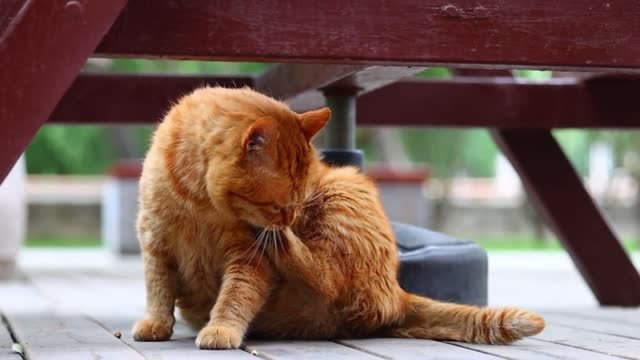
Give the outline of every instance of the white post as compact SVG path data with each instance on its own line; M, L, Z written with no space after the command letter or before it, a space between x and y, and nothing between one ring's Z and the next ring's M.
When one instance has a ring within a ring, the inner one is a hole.
M26 234L27 206L26 208L25 189L26 168L24 156L21 156L0 186L0 280L12 277L15 272L17 254Z

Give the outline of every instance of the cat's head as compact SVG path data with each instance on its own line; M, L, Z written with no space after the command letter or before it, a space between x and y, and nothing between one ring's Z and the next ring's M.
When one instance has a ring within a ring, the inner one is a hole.
M220 198L214 200L227 202L228 208L240 219L253 226L263 228L267 227L280 228L291 225L295 220L307 195L310 172L313 162L318 160L316 152L310 143L311 139L327 122L331 113L328 107L299 114L290 110L283 104L258 93L251 92L248 101L258 102L247 104L245 109L235 114L238 120L237 124L242 124L232 139L235 149L229 155L232 159L222 173L212 170L217 186L224 187L216 192Z

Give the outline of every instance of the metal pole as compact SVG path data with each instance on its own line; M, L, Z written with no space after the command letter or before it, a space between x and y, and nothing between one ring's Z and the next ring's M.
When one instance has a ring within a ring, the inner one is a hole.
M343 95L325 94L327 104L332 112L332 117L326 126L325 131L325 148L329 150L355 150L356 124L356 95Z
M356 101L357 89L325 89L324 93L327 105L332 111L332 116L324 130L325 148L323 152L324 161L334 166L355 166L362 169L364 158L364 153L360 150L356 149Z

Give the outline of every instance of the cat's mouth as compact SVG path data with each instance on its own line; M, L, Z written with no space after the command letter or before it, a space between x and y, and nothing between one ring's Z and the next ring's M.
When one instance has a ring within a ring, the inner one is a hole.
M284 227L282 226L278 226L272 225L274 226L264 227L260 226L249 223L247 223L247 224L255 236L256 238L266 231L280 231L284 229Z
M248 224L251 230L254 234L256 238L266 229L264 227L260 227L252 224Z

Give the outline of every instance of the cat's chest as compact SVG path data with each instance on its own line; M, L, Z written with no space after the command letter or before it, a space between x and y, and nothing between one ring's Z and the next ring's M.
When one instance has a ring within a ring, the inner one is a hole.
M210 223L204 222L186 221L182 226L182 230L175 247L176 258L179 267L185 272L193 273L204 272L210 275L212 272L216 272L223 261L222 239L225 233L223 228Z

